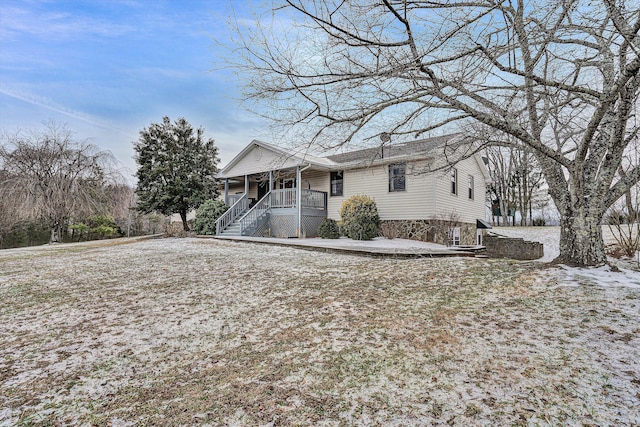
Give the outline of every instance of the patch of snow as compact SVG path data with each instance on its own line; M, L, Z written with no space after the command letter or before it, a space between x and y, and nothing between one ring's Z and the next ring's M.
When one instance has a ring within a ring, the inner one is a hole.
M625 268L619 268L619 271L614 271L608 266L597 268L577 268L560 265L553 279L561 286L579 286L585 284L608 286L623 286L633 288L640 288L640 272ZM544 244L544 257L535 261L542 262L552 262L559 254L560 227L555 226L545 227L494 227L493 231L503 236L522 238L529 241L536 241ZM615 240L611 231L608 227L603 227L603 237L605 245L614 243ZM622 264L617 260L611 260L618 264Z
M590 285L613 286L619 286L640 289L640 272L624 269L617 271L612 270L610 266L583 268L569 267L561 264L561 272L555 276L559 285L581 285L586 284Z

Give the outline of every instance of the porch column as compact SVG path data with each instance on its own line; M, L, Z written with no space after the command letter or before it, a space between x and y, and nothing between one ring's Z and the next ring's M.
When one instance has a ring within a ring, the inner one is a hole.
M249 188L249 176L247 175L245 175L245 188L244 192L247 196L248 198Z
M228 201L229 183L229 178L225 178L224 191L224 202L227 206L229 204Z
M301 236L302 230L302 199L301 194L302 196L301 187L301 170L300 166L296 166L296 195L297 217L297 229L296 233L298 238L303 237Z
M273 176L273 172L271 169L269 172L269 191L273 190L274 189Z

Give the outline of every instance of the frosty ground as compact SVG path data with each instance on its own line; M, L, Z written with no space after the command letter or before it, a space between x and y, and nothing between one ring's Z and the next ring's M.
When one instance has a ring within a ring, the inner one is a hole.
M502 425L640 425L640 274L629 269L617 274L606 269L573 269L541 263L467 258L404 259L376 258L216 240L174 239L123 240L0 251L0 425Z

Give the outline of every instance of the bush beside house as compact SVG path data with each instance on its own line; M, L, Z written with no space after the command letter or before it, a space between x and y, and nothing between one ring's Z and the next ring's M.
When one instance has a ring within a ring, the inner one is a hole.
M217 200L206 200L196 211L196 215L193 224L193 229L197 234L206 235L216 235L216 220L229 208L223 201Z
M317 233L319 237L326 239L338 239L340 236L340 230L338 225L336 221L332 219L327 218L319 225Z
M340 214L342 222L342 231L344 235L354 240L370 240L379 235L380 220L375 200L365 195L355 195L344 201L340 209Z

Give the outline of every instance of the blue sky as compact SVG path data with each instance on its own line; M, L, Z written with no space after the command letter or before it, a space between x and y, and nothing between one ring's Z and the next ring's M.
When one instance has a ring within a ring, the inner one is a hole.
M222 68L220 57L225 54L214 41L228 40L226 23L231 12L231 0L81 0L71 1L23 0L4 0L0 5L0 130L14 134L15 130L42 129L42 123L49 120L67 124L79 140L86 138L103 149L111 151L122 164L124 174L131 183L136 167L133 157L132 142L137 141L139 131L166 115L173 119L184 117L195 127L204 126L206 136L214 138L219 148L223 165L253 139L263 136L264 124L242 109L238 101L239 87L231 72ZM235 9L245 2L234 2Z

